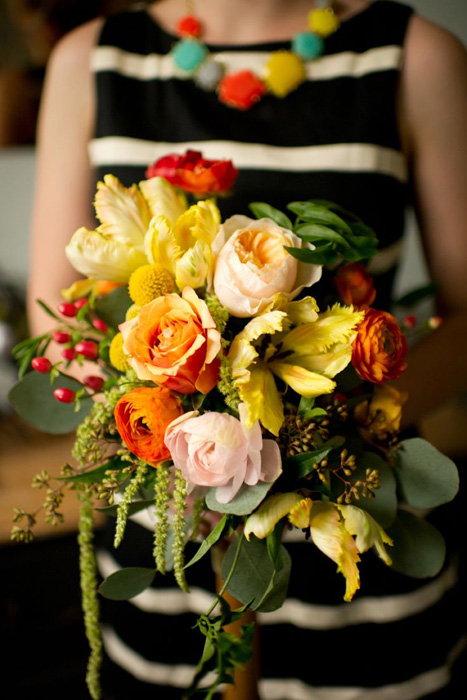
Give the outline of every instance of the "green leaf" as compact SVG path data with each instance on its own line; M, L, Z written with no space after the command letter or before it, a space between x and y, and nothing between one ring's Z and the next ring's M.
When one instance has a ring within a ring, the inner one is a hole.
M437 292L440 286L436 283L430 283L430 284L411 290L400 297L394 302L394 306L407 307L411 307L426 299L431 299Z
M381 475L381 485L379 489L375 490L375 498L362 498L353 504L370 514L383 528L389 527L395 520L397 512L396 480L392 469L383 458L376 454L371 452L363 452L357 459L357 468L351 477L352 481L365 478L365 472L367 468L378 469Z
M305 263L319 265L327 265L333 262L338 257L338 253L334 244L332 242L315 248L313 251L308 248L296 248L288 246L284 246L284 249L291 255L300 261Z
M272 486L272 483L258 482L255 486L250 486L243 484L236 496L227 504L220 503L216 498L216 488L210 488L207 493L206 498L206 504L209 509L222 513L227 513L235 515L248 515L263 501L267 493Z
M203 541L193 558L185 565L185 569L192 565L201 559L211 548L215 544L225 535L229 527L228 517L226 513L216 526Z
M46 303L39 299L35 300L39 305L45 312L47 314L54 319L59 322L63 323L63 319L58 316L58 315L54 313Z
M341 448L345 441L344 437L340 436L335 436L323 444L321 448L287 458L286 462L292 464L298 464L298 478L302 478L312 471L317 463L318 463L328 455L332 450Z
M263 218L263 217L271 219L280 226L289 230L292 230L293 226L288 216L279 210L266 203L260 202L254 202L249 204L249 208L257 219Z
M88 413L92 405L92 400L84 402L79 412L75 412L73 403L67 404L59 402L54 396L48 375L35 372L28 374L13 386L9 394L9 399L16 412L28 423L44 432L52 434L64 434L72 432L83 420ZM60 376L60 387L65 387L77 391L83 386L71 377Z
M316 399L312 398L301 397L298 408L298 413L299 415L303 415L314 407L315 400Z
M390 556L393 561L393 568L400 573L416 578L425 578L435 576L442 568L445 558L446 549L444 539L440 532L431 524L411 513L400 510L396 521L387 533L394 543L394 547L388 549Z
M129 567L120 570L110 575L99 587L99 592L106 598L113 600L127 600L134 597L149 587L152 583L156 573L156 569L152 569L140 567Z
M304 202L292 202L286 207L305 221L318 224L323 224L329 226L333 226L347 233L351 233L351 230L346 221L326 207L321 206L310 201Z
M339 245L346 249L350 248L350 245L344 237L339 233L328 227L318 224L307 224L301 224L295 228L295 233L302 239L313 243L317 241L330 241Z
M459 490L459 476L457 468L453 461L444 455L428 442L420 438L412 438L401 442L401 446L397 453L396 467L395 471L402 498L410 505L416 508L432 508L451 501Z
M152 499L137 500L131 502L128 507L128 516L131 516L139 512L148 508L154 508L154 498ZM104 514L111 517L117 517L118 505L107 506L109 507L100 508L96 508L95 510Z
M264 595L267 590L274 575L274 567L269 556L266 542L252 536L251 541L245 541L240 552L238 563L231 578L228 588L229 592L242 603L252 601L251 607L262 612L269 612L280 608L286 596L291 568L291 558L283 545L280 546L280 556L282 560L282 568L276 574L272 589L267 596ZM230 570L240 539L236 538L225 554L222 566L222 578L226 578ZM261 603L260 607L255 607Z
M57 480L73 483L100 483L105 477L106 471L111 470L123 469L127 465L122 463L121 459L117 458L95 468L74 476L57 477ZM97 510L107 510L109 509L106 508Z
M125 321L126 312L133 302L128 294L127 286L123 286L114 290L105 296L97 300L95 306L95 312L106 324L113 328L117 328L119 324Z

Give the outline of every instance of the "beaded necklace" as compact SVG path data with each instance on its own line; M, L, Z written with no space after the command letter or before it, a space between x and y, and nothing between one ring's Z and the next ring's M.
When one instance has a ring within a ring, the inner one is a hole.
M341 24L328 0L319 3L319 7L311 10L308 15L309 30L295 35L292 40L290 50L279 50L272 53L263 67L263 75L259 76L250 70L242 70L227 74L222 62L214 58L202 40L203 26L193 11L192 0L186 0L187 14L178 21L177 32L180 39L172 49L171 55L176 67L192 77L197 86L207 91L216 91L221 102L231 107L242 110L248 110L266 94L270 93L279 98L283 98L296 89L306 78L305 62L314 60L322 54L324 46L324 39L336 31Z

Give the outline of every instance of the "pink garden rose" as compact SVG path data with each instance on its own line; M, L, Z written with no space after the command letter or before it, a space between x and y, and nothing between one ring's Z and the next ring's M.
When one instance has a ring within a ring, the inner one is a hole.
M182 415L168 426L165 435L165 443L169 450L175 465L183 474L188 483L189 493L196 487L216 487L216 498L221 503L228 503L234 498L243 483L253 486L260 481L267 482L274 482L282 471L279 447L274 440L263 440L260 425L258 421L249 429L245 427L244 423L231 415L214 412L207 412L200 416L196 410ZM240 409L241 419L243 414L243 405Z

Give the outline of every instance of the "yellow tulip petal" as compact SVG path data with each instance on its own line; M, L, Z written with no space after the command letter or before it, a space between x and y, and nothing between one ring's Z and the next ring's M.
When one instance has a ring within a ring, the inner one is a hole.
M86 296L93 290L96 283L96 279L82 279L74 282L71 286L66 289L61 290L61 296L68 301L72 301Z
M308 528L310 524L310 512L313 502L310 498L304 498L297 502L294 506L290 511L289 516L289 520L291 524L298 528L303 529Z
M283 517L289 513L294 506L302 500L300 495L296 493L287 493L283 494L276 494L266 499L254 514L247 519L244 530L245 537L249 540L252 533L259 539L263 539L273 532L275 526Z
M98 182L94 204L97 216L101 223L97 231L118 242L142 248L145 234L149 225L151 214L148 204L135 184L128 188L124 187L117 178L111 175L104 175L104 182Z
M161 177L155 177L140 182L139 187L143 195L149 206L152 216L156 216L163 215L172 226L176 221L184 212L187 208L187 201L185 195L178 192L168 181Z
M307 370L297 365L290 364L286 361L271 361L268 365L273 372L278 376L295 391L306 398L313 398L324 394L331 393L335 387L335 382L322 375Z
M344 519L346 530L352 535L356 536L356 545L359 552L362 553L374 546L380 558L389 566L393 563L384 546L385 543L393 547L393 542L378 523L367 513L363 510L357 507L349 505L339 505L338 507Z
M242 340L246 340L250 342L255 341L263 335L272 334L283 329L283 325L288 315L282 311L277 310L265 313L252 319L236 337L236 339Z
M295 353L287 357L287 362L291 364L296 364L312 372L321 373L328 378L332 378L345 369L351 360L352 352L352 347L350 343L348 344L335 344L330 351L326 353L314 354L301 354Z
M139 249L114 240L109 239L97 231L90 231L84 228L80 228L74 234L65 250L68 259L75 269L87 277L122 283L127 282L133 271L147 262L146 257Z
M246 340L242 340L234 339L229 349L228 358L231 369L231 375L236 385L249 381L250 373L247 369L255 360L258 356L258 353L252 345Z
M219 226L221 221L220 212L214 200L202 200L195 205L196 209L196 214L192 234L196 239L202 241L211 246L217 234Z
M336 343L352 342L355 334L355 327L363 318L365 312L355 312L352 306L347 307L336 304L324 313L320 313L317 321L299 326L288 333L284 338L282 344L283 350L290 350L304 354L318 354L326 351Z
M175 267L176 261L182 256L182 251L177 244L170 221L165 216L161 215L152 219L144 241L146 255L150 263L159 265L170 271L175 277Z
M316 300L312 297L308 296L300 300L288 303L285 309L289 318L293 325L299 325L314 322L318 319L318 315L319 309Z
M210 266L210 261L211 257L209 247L203 242L198 240L193 247L188 249L177 261L175 265L175 273L176 283L179 289L183 289L186 286L196 289L205 286Z
M247 414L246 424L249 428L254 424L256 420L260 421L264 427L277 436L284 420L283 405L272 374L263 362L258 361L250 367L250 374L249 379L246 383L239 385L239 391L242 401L246 404Z

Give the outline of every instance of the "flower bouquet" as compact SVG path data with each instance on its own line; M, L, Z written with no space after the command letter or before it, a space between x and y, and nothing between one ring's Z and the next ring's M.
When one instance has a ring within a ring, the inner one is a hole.
M220 551L222 585L211 608L198 619L199 630L206 638L201 660L186 697L201 691L209 699L220 683L233 683L233 668L249 659L252 625L243 626L240 638L224 629L248 610L268 612L282 607L292 567L286 544L289 530L294 530L333 561L344 578L343 599L350 602L360 585L358 564L362 555L372 548L385 564L414 577L434 576L442 567L445 554L443 537L420 513L453 499L459 486L456 465L419 437L401 440L399 430L404 396L389 383L405 370L411 316L400 328L394 316L372 307L376 290L365 266L377 252L377 236L356 217L329 201L314 200L290 202L287 214L264 203L250 204L254 219L240 214L222 222L214 197L232 188L237 172L229 161L211 162L191 151L183 156L169 155L149 168L146 180L127 189L111 174L98 184L95 207L100 226L95 230L78 229L65 250L70 261L84 277L62 293L65 299L56 311L39 302L57 325L50 333L21 342L15 350L21 374L9 397L19 415L49 433L77 431L72 464L66 464L56 482L44 471L33 482L47 491L43 508L48 522L61 521L60 505L66 491L73 490L82 503L79 535L85 624L91 648L87 679L92 698L100 698L99 675L102 647L98 621L99 595L129 600L151 585L155 576L174 574L180 588L189 591L190 569L215 548ZM128 517L149 508L154 516L154 567L124 567L99 584L93 550L93 512L97 507L115 518L115 548L122 542ZM30 541L37 514L17 509L12 537L19 541ZM80 382L73 375L73 368L88 362L96 368ZM61 345L63 361L52 363L46 356L51 343ZM184 551L188 541L200 542L195 556L186 562ZM324 292L323 269L333 282L334 300ZM227 591L240 602L233 611L222 596ZM321 309L311 291L327 300ZM189 207L187 192L196 201Z

